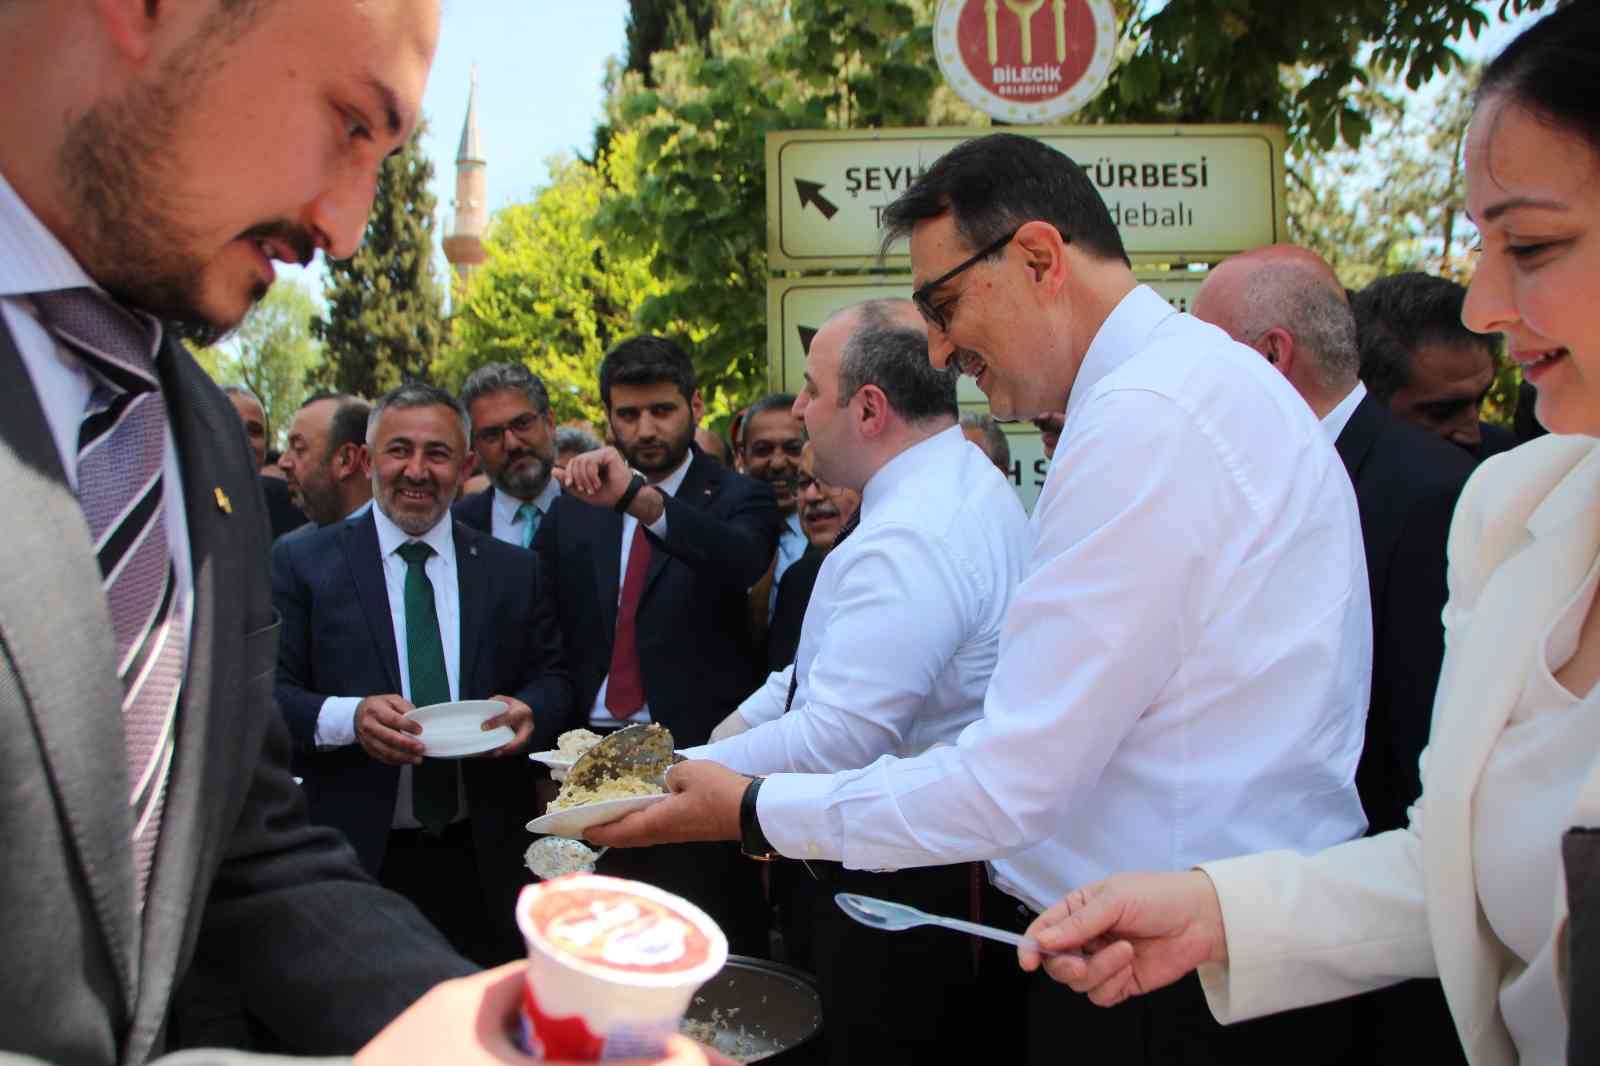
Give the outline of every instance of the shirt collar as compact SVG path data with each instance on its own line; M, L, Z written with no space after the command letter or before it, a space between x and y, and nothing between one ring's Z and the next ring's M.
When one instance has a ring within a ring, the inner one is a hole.
M1149 286L1139 285L1126 294L1101 325L1087 351L1068 395L1066 410L1071 413L1076 398L1087 393L1094 385L1117 369L1144 348L1151 334L1162 320L1177 312Z
M4 178L0 174L0 297L17 297L33 292L97 286L67 250L33 213Z
M1358 380L1351 392L1321 419L1321 424L1330 441L1336 441L1346 427L1356 408L1367 395L1365 384Z
M954 476L962 448L968 443L958 425L953 425L901 451L872 474L862 491L861 518L864 523L881 500L892 497L903 483L927 476L940 477Z
M789 514L786 518L782 532L804 537L804 533L801 522L799 512L797 507L796 511Z
M414 538L401 529L378 507L374 505L372 512L375 521L381 556L385 559L403 545L413 540L418 540L428 544L447 565L453 566L455 562L455 551L452 516L448 508L438 522L424 534Z
M541 491L530 501L525 501L493 487L489 490L492 494L492 506L495 517L506 525L515 524L516 516L524 503L531 502L541 515L548 513L556 497L560 495L559 483L552 476Z

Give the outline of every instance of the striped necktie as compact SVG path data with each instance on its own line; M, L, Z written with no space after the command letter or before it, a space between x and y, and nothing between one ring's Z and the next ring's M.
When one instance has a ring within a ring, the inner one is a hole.
M167 414L155 365L160 325L120 308L99 290L81 288L33 294L42 325L83 357L98 379L80 428L77 465L79 499L94 545L117 644L117 670L123 685L122 724L129 779L137 897L142 908L161 821L166 784L174 749L174 728L185 661L186 629L178 601L177 574L168 548L163 483Z

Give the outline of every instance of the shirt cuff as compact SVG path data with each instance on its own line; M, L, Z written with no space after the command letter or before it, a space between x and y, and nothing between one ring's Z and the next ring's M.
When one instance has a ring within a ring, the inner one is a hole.
M320 750L349 746L355 743L355 713L361 702L361 697L328 697L320 707L314 734L315 745Z
M834 784L832 774L779 774L768 777L757 795L757 817L767 839L776 851L789 858L840 861L842 857L842 843L834 829L828 803Z

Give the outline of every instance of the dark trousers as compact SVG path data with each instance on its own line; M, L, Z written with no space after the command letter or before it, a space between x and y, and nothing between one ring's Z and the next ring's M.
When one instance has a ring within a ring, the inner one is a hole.
M472 837L470 821L464 820L452 824L440 835L431 835L417 829L391 831L378 879L381 884L410 900L462 955L483 966L494 966L526 954L504 891L488 892L483 882L482 869ZM518 870L506 870L507 880L517 877Z
M864 926L845 916L833 901L836 892L854 892L912 905L936 914L963 918L970 913L973 884L968 865L933 867L881 873L847 870L834 863L808 863L818 878L809 894L812 910L812 952L823 1009L823 1035L829 1066L961 1061L974 1022L975 946L972 937L929 926L900 932L887 932ZM805 867L796 862L797 876L805 876Z
M737 845L728 843L691 843L628 849L614 849L603 855L596 869L598 873L645 882L689 900L707 913L722 929L728 939L731 953L761 958L771 956L768 934L769 919L761 877L761 864L742 855Z
M1356 1015L1359 1047L1358 1061L1376 1066L1409 1066L1424 1062L1432 1066L1466 1066L1466 1059L1439 980L1431 979L1408 981L1351 999Z

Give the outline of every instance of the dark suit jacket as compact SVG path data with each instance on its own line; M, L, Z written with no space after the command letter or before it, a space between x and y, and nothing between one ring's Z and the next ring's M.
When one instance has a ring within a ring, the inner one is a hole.
M283 479L262 475L259 479L262 492L265 499L272 538L276 539L304 525L307 520L305 515L293 502L287 483Z
M1441 438L1399 421L1369 395L1361 402L1335 444L1354 482L1363 535L1373 609L1374 651L1371 704L1356 783L1373 833L1407 825L1407 808L1422 791L1417 760L1426 743L1443 651L1442 609L1446 598L1446 542L1455 504L1475 464L1467 453Z
M453 517L473 529L492 536L493 532L492 520L494 495L496 491L492 486L483 491L467 496L455 503L452 508Z
M328 696L366 696L402 691L395 637L373 513L280 543L273 550L273 600L283 620L275 692L292 737L313 820L343 830L370 873L380 870L392 821L400 768L375 761L357 744L319 752L314 739L319 709ZM536 561L532 555L459 524L454 524L460 611L459 695L463 699L482 699L497 694L516 696L535 710L534 751L554 746L557 725L571 715L572 695L550 606L539 594ZM533 767L521 754L494 759L476 758L461 761L473 831L486 886L520 878L518 861L500 865L508 847L517 854L526 843L523 825L534 816Z
M236 982L255 1017L290 1047L314 1052L352 1051L432 983L471 971L407 902L371 883L339 835L308 825L303 797L287 771L288 736L271 703L277 627L267 584L268 528L259 481L232 406L179 345L169 340L157 359L179 455L195 585L191 636L162 827L141 925L133 894L129 785L119 727L122 687L115 672L115 643L86 526L24 366L6 329L0 331L0 491L12 504L0 510L0 702L0 835L7 855L0 867L0 908L11 966L0 979L0 1048L59 1062L139 1063L158 1052L174 984L200 949Z
M636 621L645 696L654 720L670 729L679 747L705 743L712 728L754 689L762 676L760 655L751 635L747 591L765 572L774 555L781 520L770 487L740 475L701 455L697 449L678 492L666 498L667 537L648 535L653 552ZM554 599L577 698L569 728L583 725L609 669L619 596L622 516L562 494L542 521L534 543L545 588Z
M809 545L803 555L786 570L780 582L773 615L767 633L767 650L766 665L769 672L781 670L791 664L795 658L805 615L816 579L825 553L813 545Z

